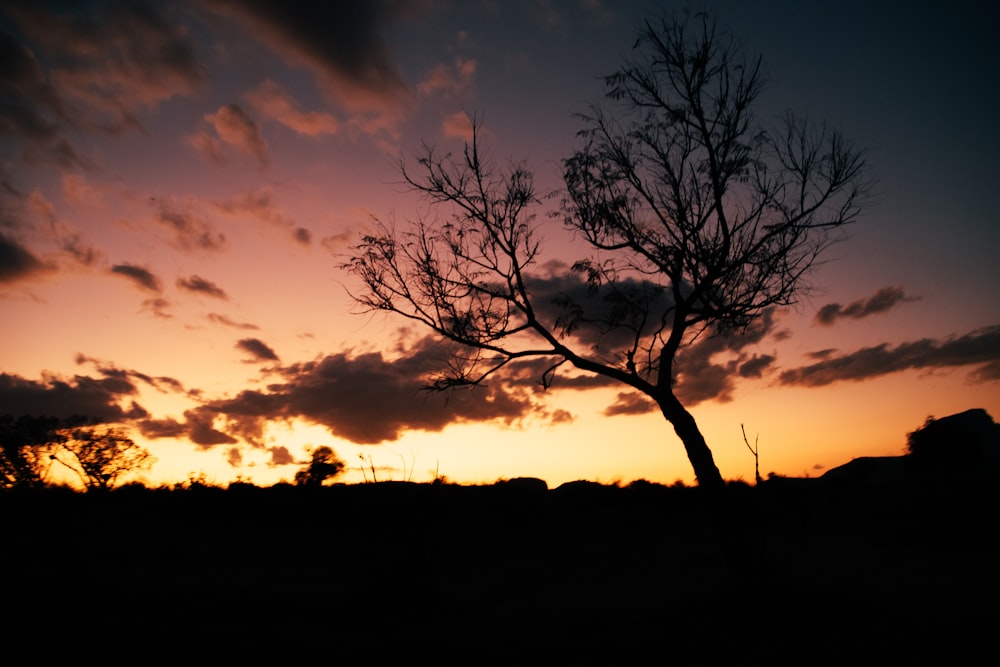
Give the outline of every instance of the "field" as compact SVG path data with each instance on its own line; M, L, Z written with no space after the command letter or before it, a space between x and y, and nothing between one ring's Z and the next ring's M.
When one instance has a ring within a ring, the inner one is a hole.
M549 490L532 479L478 486L389 483L307 489L292 486L164 489L124 488L107 494L79 494L60 489L0 494L5 530L3 558L6 645L30 647L29 656L93 657L104 663L262 659L381 662L393 658L455 664L507 664L551 658L562 664L698 664L732 660L786 664L830 664L856 660L892 662L940 655L952 662L994 650L1000 545L1000 491L989 480L911 481L883 487L777 479L756 488L732 483L723 497L708 498L697 489L640 483L619 487L580 482Z

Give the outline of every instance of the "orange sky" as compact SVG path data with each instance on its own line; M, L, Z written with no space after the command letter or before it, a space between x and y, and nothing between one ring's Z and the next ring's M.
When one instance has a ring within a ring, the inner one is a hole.
M263 484L292 479L310 446L331 445L351 467L344 481L362 481L374 465L379 478L484 482L515 476L540 476L553 485L570 480L694 480L680 443L658 413L608 416L619 390L496 386L447 398L420 392L420 377L438 360L424 334L396 319L358 315L346 291L358 287L338 266L374 217L403 225L427 207L400 186L395 160L427 143L458 151L473 113L484 117L485 143L497 159L525 159L543 191L559 189L559 162L576 147L577 113L600 101L599 75L613 71L633 42L636 25L662 3L564 2L458 3L359 3L351 9L307 10L311 3L202 0L177 4L83 2L69 12L44 3L0 2L0 34L11 64L0 77L0 414L87 414L124 424L157 458L150 482L178 481L199 472L220 483L240 476ZM759 436L762 472L817 475L856 456L897 454L922 420L980 406L1000 417L1000 279L996 259L1000 236L992 197L1000 139L993 124L1000 60L987 29L999 17L978 3L952 3L945 14L918 14L905 3L854 3L824 10L775 1L748 7L734 3L704 3L765 59L769 82L758 113L768 117L789 108L829 121L866 147L880 184L877 200L811 279L816 291L794 308L777 313L759 342L737 341L721 352L691 351L705 372L686 381L688 401L726 478L753 479L753 462L739 428ZM573 261L562 230L544 216L548 202L538 211L547 260ZM773 359L756 378L734 371L755 357Z

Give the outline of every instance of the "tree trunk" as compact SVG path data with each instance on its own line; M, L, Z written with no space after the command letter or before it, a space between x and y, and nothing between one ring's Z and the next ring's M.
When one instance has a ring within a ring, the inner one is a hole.
M699 487L714 491L724 489L725 483L720 472L714 461L713 455L700 431L694 418L670 391L667 395L658 397L657 402L664 416L673 426L676 433L683 443L689 460L693 468Z

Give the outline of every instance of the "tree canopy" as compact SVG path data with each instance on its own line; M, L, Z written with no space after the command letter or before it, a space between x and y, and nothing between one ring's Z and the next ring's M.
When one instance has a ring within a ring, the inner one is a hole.
M529 357L547 360L538 375L546 387L564 364L620 382L652 400L676 430L701 485L718 487L724 482L694 418L677 397L674 386L684 349L699 337L744 334L772 308L795 303L819 258L861 214L873 186L863 152L835 129L787 114L774 123L763 122L753 111L763 87L762 59L748 57L739 43L706 14L686 14L644 23L631 57L606 80L606 103L581 114L580 148L563 161L564 195L559 214L566 228L588 243L590 253L567 264L572 269L557 282L539 262L542 250L536 218L540 203L530 169L518 162L501 169L483 153L479 125L458 157L427 145L416 157L416 169L402 161L400 168L406 183L429 200L438 215L418 217L402 230L378 220L374 232L363 237L347 266L365 287L353 297L368 310L392 312L419 323L457 346L448 366L427 384L436 389L475 385Z

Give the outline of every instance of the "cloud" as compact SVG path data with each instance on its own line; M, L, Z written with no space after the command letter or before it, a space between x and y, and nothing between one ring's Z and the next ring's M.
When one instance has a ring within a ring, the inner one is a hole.
M270 347L260 340L255 338L246 338L238 341L236 345L237 348L251 355L253 361L278 361L278 356Z
M656 411L658 409L655 403L643 394L636 392L619 392L614 403L606 408L602 413L606 416L631 415L645 414Z
M76 207L84 206L94 208L101 208L104 204L103 194L100 189L92 184L83 175L72 173L63 173L61 181L62 191L65 198Z
M179 380L168 376L152 376L132 369L121 369L110 363L82 354L77 354L74 360L77 365L92 364L98 373L106 378L117 378L132 384L132 380L138 380L162 392L187 393Z
M226 455L226 459L230 466L235 468L242 466L243 458L239 448L234 446L229 449Z
M214 283L203 278L197 275L193 275L188 278L178 278L176 284L178 288L223 300L229 300L228 294Z
M758 378L763 376L765 370L773 366L776 359L773 355L755 355L752 358L744 362L739 366L738 371L739 377L750 378Z
M262 166L266 166L269 160L268 156L267 143L260 134L258 126L238 104L228 104L221 107L213 114L207 114L203 117L213 128L221 141L244 153L254 157ZM218 143L210 143L211 150L218 152L219 147ZM204 138L200 139L192 139L197 148L200 141L204 144Z
M294 223L280 212L275 204L272 190L268 186L250 189L225 201L213 203L216 208L229 215L240 217L244 215L250 215L262 221L281 226L292 226Z
M905 342L893 347L886 343L841 355L830 354L825 350L822 360L814 364L784 371L779 375L779 382L784 385L818 387L845 380L859 381L909 369L942 369L977 365L981 367L972 373L972 379L980 381L994 381L1000 379L1000 324L973 331L964 335L943 340L923 339L917 341Z
M19 242L0 233L0 283L12 283L43 271L50 267L40 260Z
M136 424L140 432L144 437L152 439L165 438L179 438L188 435L189 431L189 425L170 418L164 419L152 419L140 420Z
M193 148L209 161L215 164L222 165L228 163L222 143L217 139L206 132L200 132L195 134L187 136L184 141Z
M173 315L166 311L172 305L168 300L161 297L156 297L144 301L142 305L142 310L151 312L157 317L165 319L169 319L173 317Z
M179 250L186 251L194 249L209 251L220 251L226 246L226 239L224 234L215 231L209 223L190 214L174 210L167 202L159 201L160 208L155 217L156 222L173 232L173 238L172 245Z
M2 130L22 136L31 142L34 152L66 166L86 164L61 133L67 127L95 127L111 132L141 127L140 114L177 95L190 95L203 87L205 74L197 59L193 42L184 24L165 16L164 4L139 2L90 3L5 3L5 11L18 30L0 35L6 65L0 88L5 89Z
M830 303L820 308L816 315L816 320L819 324L827 326L834 324L836 320L844 318L861 319L871 315L884 313L901 303L918 300L918 297L907 297L901 287L887 287L878 290L872 297L855 301L845 306L838 303Z
M243 96L260 116L273 120L304 136L314 137L337 134L341 128L341 124L332 114L314 111L306 112L300 111L296 102L280 85L270 80L266 80L256 89Z
M445 136L458 138L466 142L471 143L473 139L473 122L466 112L460 111L445 117L442 123L442 131Z
M432 69L424 79L417 86L418 93L425 97L465 98L470 95L474 84L474 77L477 67L477 60L457 58L452 67L441 63Z
M409 91L389 53L382 35L390 21L409 9L406 2L313 3L306 0L214 0L208 4L217 12L242 20L249 29L248 33L259 40L288 65L307 69L314 74L321 89L348 112L360 114L375 114L381 119L369 124L358 124L367 131L379 131L399 121L409 97Z
M215 415L210 411L196 409L184 411L186 422L187 436L193 442L204 447L223 444L235 444L239 440L216 429L214 425Z
M161 292L160 282L156 276L147 269L139 266L128 264L116 264L109 270L113 273L127 277L140 287L150 291L157 292Z
M206 317L209 321L226 326L239 329L248 330L259 330L259 326L251 323L245 323L237 322L224 315L216 313L209 313Z
M40 381L31 380L12 374L0 373L0 405L4 413L14 415L46 416L64 419L74 416L91 417L103 422L119 422L147 417L149 413L132 399L138 391L129 378L114 374L98 378L77 375L71 378L63 378L45 373Z
M312 238L312 234L307 228L297 227L295 221L280 210L275 202L272 190L268 187L259 187L250 189L225 201L212 203L216 208L229 216L237 218L244 218L248 215L267 223L288 230L293 240L297 243L303 245L310 245Z
M282 446L275 446L267 448L271 455L271 460L268 464L269 467L274 467L287 465L296 463L295 459L286 447Z
M533 390L497 379L488 386L445 394L423 392L420 388L447 356L434 341L424 341L399 359L387 359L379 353L353 355L346 353L334 354L315 361L295 364L277 369L283 381L269 384L265 390L244 390L234 397L207 401L185 415L192 426L190 438L201 445L217 444L236 437L261 447L264 425L271 420L300 419L327 427L332 434L357 443L370 444L394 440L407 430L439 431L451 424L465 422L500 421L511 424L531 415L553 417L534 399Z
M61 132L59 123L63 121L64 111L58 97L48 81L47 75L33 52L7 31L0 29L0 56L5 65L0 70L0 134L19 137L25 140L29 146L24 156L28 162L52 161L65 168L85 167L89 163L82 159Z
M679 351L675 366L674 393L683 404L689 407L708 400L731 402L737 378L760 378L775 360L772 355L747 355L746 348L760 343L776 330L776 311L768 308L746 331L732 335L710 335L709 331Z

